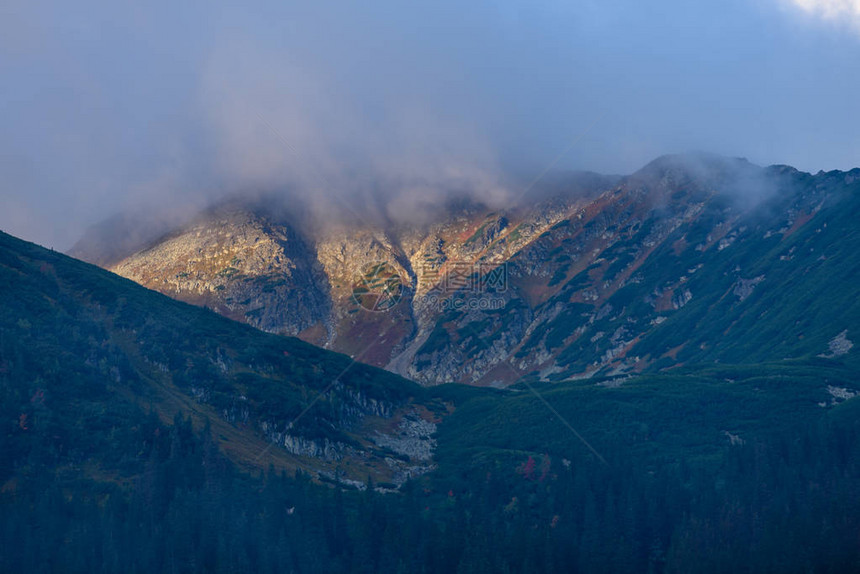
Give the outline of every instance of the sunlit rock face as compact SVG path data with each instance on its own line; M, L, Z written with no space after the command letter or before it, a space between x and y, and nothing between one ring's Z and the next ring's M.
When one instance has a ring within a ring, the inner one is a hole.
M228 210L217 210L160 240L149 248L138 252L110 267L112 271L153 289L185 301L208 306L219 313L248 323L263 330L295 335L326 320L328 313L328 286L326 277L311 248L291 228L246 211L233 208Z

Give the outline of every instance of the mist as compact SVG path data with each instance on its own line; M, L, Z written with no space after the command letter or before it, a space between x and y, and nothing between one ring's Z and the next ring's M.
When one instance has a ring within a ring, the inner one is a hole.
M673 0L656 5L631 2L460 3L444 1L415 3L323 1L309 5L268 2L241 8L218 2L137 6L96 3L33 2L5 6L0 13L0 229L57 249L68 249L88 227L119 212L188 213L215 200L240 194L280 193L323 218L344 210L406 221L416 220L448 199L465 195L494 206L515 200L533 179L547 170L590 170L605 173L630 173L661 154L697 150L745 157L757 165L788 164L806 171L849 169L860 164L857 61L860 54L860 19L855 11L834 17L835 3L774 0L687 3Z

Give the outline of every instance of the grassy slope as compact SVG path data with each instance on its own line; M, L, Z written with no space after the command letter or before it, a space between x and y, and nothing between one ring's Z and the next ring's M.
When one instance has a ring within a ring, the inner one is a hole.
M457 476L465 477L471 468L501 468L510 472L530 456L537 457L547 454L554 459L564 458L576 465L599 466L603 464L561 420L561 417L586 439L610 467L630 465L643 471L684 464L718 466L732 445L728 432L749 444L792 435L793 429L807 428L845 411L856 412L857 400L836 401L828 391L828 385L860 392L860 377L854 370L820 363L786 363L713 367L641 376L622 380L620 386L585 382L519 384L507 391L480 389L466 394L454 386L437 390L457 397L459 406L440 428L438 461L450 473L439 478L456 481ZM535 393L539 393L557 413L558 417Z
M857 337L856 325L860 324L860 302L857 279L860 274L860 234L855 219L860 210L860 195L856 186L830 185L822 200L822 208L790 233L780 233L764 238L767 229L776 225L793 206L790 195L772 206L775 215L771 221L759 214L743 222L747 228L733 245L722 251L712 248L705 268L690 278L689 288L695 297L688 305L646 336L632 352L642 355L649 354L655 359L676 346L685 345L676 358L686 364L724 362L730 363L771 361L802 358L809 359L828 352L828 342L846 329L850 338ZM651 269L679 273L697 262L690 249L677 256L665 249L654 254ZM733 292L738 278L751 279L764 278L742 302ZM799 195L811 193L823 185L821 178L806 177L796 183ZM835 361L858 369L857 353L853 352Z

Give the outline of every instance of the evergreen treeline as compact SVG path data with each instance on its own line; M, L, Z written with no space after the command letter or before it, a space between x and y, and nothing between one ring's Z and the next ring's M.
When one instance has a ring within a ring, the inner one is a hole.
M218 451L207 430L194 434L190 420L179 417L168 427L152 415L139 431L141 472L130 487L77 478L50 465L31 466L4 489L0 502L0 572L459 572L849 572L860 563L860 421L848 403L818 425L766 442L731 447L719 462L694 468L681 464L646 473L635 466L606 466L591 462L565 464L546 457L528 458L515 470L492 468L470 470L462 489L445 491L444 476L410 482L400 494L381 494L370 489L359 492L315 484L303 473L291 478L271 471L254 477L238 472Z

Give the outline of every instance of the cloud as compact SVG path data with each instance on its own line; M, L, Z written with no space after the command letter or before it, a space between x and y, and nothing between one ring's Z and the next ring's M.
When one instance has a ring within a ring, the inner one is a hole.
M342 215L407 221L454 196L468 196L494 205L509 196L492 144L475 125L449 116L428 100L385 98L374 108L336 79L300 63L256 39L233 34L211 54L201 78L200 97L206 131L214 145L216 178L226 190L280 192L291 201L303 202L321 216L330 217L340 209Z
M806 12L815 15L824 19L834 21L847 22L854 26L857 31L860 32L860 0L788 0L794 5Z

